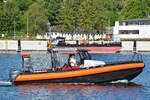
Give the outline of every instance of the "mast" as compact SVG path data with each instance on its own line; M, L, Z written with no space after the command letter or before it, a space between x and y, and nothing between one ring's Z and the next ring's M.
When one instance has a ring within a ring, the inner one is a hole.
M56 53L53 49L53 46L52 43L49 49L51 59L52 69L54 71L56 71L56 66L57 62L56 58L57 60L56 56L57 58ZM50 42L51 44L51 40L50 38Z
M51 49L50 50L51 55L50 53L51 57L52 70L55 71L56 69L56 56L55 52Z

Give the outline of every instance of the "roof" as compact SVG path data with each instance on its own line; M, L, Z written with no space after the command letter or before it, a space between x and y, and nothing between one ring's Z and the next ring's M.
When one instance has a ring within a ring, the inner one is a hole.
M120 20L120 22L123 21L145 21L150 20L150 18L140 18L138 19L134 19L124 20Z

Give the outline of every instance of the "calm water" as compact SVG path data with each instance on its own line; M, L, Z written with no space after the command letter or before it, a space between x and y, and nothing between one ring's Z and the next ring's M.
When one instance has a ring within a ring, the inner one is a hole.
M0 100L150 100L150 54L146 53L148 54L142 54L144 62L145 62L146 66L142 73L133 80L131 81L136 84L118 84L98 85L69 85L57 84L37 85L28 85L12 86L8 86L0 85ZM20 54L15 53L13 54L7 53L9 54L0 54L0 81L9 81L9 72L13 69L21 68L21 58ZM41 67L48 68L50 64L50 60L48 58L49 55L45 53L32 53L32 64L34 67L34 69L40 69ZM133 59L133 54L101 54L97 55L92 55L92 58L97 60L112 61L121 61ZM64 56L65 58L65 55L61 56L63 57Z

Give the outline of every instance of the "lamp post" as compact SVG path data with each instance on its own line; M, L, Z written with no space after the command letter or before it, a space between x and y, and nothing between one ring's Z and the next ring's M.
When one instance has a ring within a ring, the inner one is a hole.
M15 34L15 17L14 19L14 36Z
M48 25L48 31L51 32L51 26L50 28L51 25L49 21L48 22L47 27Z
M48 22L47 24L48 28L48 35L51 39L51 25L49 21Z
M104 32L104 19L101 19L102 26L101 24L102 28L102 35Z
M14 16L14 39L15 39L16 27L16 18L18 18L18 16Z
M101 19L102 26L101 24L102 30L102 46L103 44L103 38L104 32L103 25L104 27L103 23L104 25L104 19Z
M28 12L27 14L27 35L28 33Z
M27 31L26 38L29 39L29 32L28 34L29 29L28 26L29 28L28 21L28 12L27 14L27 21L26 19L27 23L26 21L27 25Z

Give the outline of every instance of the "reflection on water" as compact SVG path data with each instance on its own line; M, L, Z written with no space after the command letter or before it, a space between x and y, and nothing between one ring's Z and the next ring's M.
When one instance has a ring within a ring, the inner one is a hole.
M48 100L49 98L52 100L142 100L142 93L144 90L145 89L140 86L136 85L126 85L128 84L120 85L77 85L53 84L49 84L45 85L22 85L14 87L19 91L22 92L22 96L29 97L33 99L31 100Z

